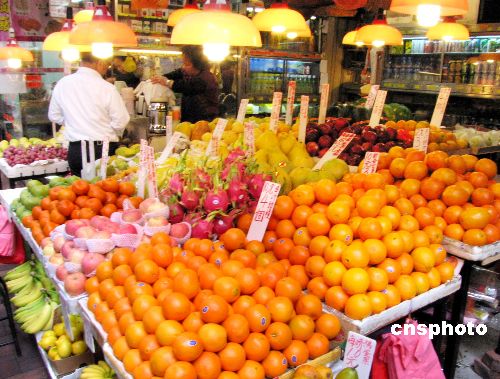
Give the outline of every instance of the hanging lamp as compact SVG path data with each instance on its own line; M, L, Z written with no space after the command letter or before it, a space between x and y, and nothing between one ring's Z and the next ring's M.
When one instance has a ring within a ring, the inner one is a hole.
M92 21L92 19L94 12L94 3L92 2L86 2L85 7L85 9L81 10L74 15L74 22L75 24L79 24Z
M190 45L202 45L206 56L213 61L222 61L229 53L230 46L262 47L260 34L258 30L249 18L239 14L232 13L228 4L223 0L207 0L204 6L203 11L190 14L180 19L172 31L171 44Z
M390 10L396 12L405 14L416 15L418 24L425 27L431 27L436 25L439 21L441 17L463 15L468 12L468 0L391 0Z
M387 24L383 9L379 9L377 17L371 24L362 27L356 32L355 42L361 42L367 45L371 45L375 47L381 47L385 45L391 46L402 45L403 43L402 33L397 29Z
M69 42L70 33L73 28L74 21L73 18L73 11L72 7L67 7L66 14L66 19L61 31L52 33L46 37L43 43L42 49L46 51L56 51L61 52L62 59L69 62L77 61L80 57L80 52L89 51L92 49L87 45L71 45Z
M98 0L98 4L95 8L92 21L79 24L74 27L70 34L69 43L76 45L90 45L93 55L101 59L110 58L113 54L113 47L133 47L137 46L137 37L130 27L126 24L114 21L105 4L105 0Z
M187 15L194 13L201 12L194 0L189 0L186 4L182 9L178 9L171 13L168 18L167 23L168 26L173 27L178 23L180 19Z
M302 15L298 12L289 8L287 0L280 0L272 4L270 8L268 8L263 11L256 14L252 19L258 30L265 32L280 33L305 33L311 35L310 29Z
M443 21L432 27L427 31L426 35L429 40L442 40L446 42L453 41L453 40L458 41L468 40L470 36L469 31L464 25L457 23L454 17L446 17Z
M364 42L357 40L357 33L361 27L357 27L356 29L345 34L344 38L343 36L342 44L347 45L353 45L359 47L367 46Z
M23 62L32 62L34 59L32 53L28 50L20 47L17 42L15 38L15 32L13 28L9 28L9 38L5 47L0 47L0 60L6 60L9 68L17 69L21 67Z

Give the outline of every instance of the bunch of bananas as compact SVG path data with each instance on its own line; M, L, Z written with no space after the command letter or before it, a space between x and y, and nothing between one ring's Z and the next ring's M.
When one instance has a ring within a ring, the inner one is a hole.
M96 364L87 366L83 369L81 374L80 379L112 379L116 378L115 372L108 366L106 362L100 361Z
M4 277L9 292L16 295L11 298L11 303L17 308L14 314L14 318L20 325L22 330L30 334L34 334L42 330L46 330L51 328L53 323L55 309L59 306L59 298L55 289L47 276L40 262L36 261L29 261L8 272Z

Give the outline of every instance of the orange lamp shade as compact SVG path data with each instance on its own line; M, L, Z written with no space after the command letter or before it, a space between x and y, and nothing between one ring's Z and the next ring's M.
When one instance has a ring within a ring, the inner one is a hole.
M288 7L286 3L275 3L269 8L255 15L252 20L258 30L266 32L283 33L294 32L298 32L306 30L310 30L303 16L298 12Z
M459 41L468 40L470 36L469 31L464 25L455 22L454 20L450 21L445 20L445 22L441 22L434 26L429 29L426 35L429 40L434 40L453 41L451 40Z
M356 42L361 42L367 45L371 45L376 47L380 47L385 45L392 46L397 46L403 44L403 37L400 31L397 29L388 25L385 19L379 20L375 20L372 24L363 26L357 31L355 39Z
M0 48L0 60L18 59L24 62L32 62L34 59L32 53L29 51L16 45L9 45Z
M396 12L406 14L417 15L418 11L418 7L424 5L434 5L440 7L440 15L444 16L465 15L468 11L468 0L391 0L390 10Z
M187 4L184 8L175 10L175 11L170 14L167 21L167 25L172 27L176 26L179 21L179 20L188 15L194 13L201 12L201 10L194 4Z

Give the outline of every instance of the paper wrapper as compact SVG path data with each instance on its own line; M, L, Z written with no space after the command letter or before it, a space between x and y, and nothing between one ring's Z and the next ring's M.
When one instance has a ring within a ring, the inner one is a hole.
M64 266L68 272L68 273L72 273L81 272L81 264L77 264L72 262L64 262Z
M115 248L115 242L111 239L87 239L86 242L87 247L88 251L94 253L105 254L109 252Z
M131 224L136 228L138 234L112 234L112 240L117 247L126 247L134 249L139 245L144 233L143 228L139 225L135 224Z
M162 232L168 234L170 233L171 225L172 224L168 224L164 226L156 226L158 227L152 226L148 226L147 223L144 227L144 234L148 236L152 236L157 233Z

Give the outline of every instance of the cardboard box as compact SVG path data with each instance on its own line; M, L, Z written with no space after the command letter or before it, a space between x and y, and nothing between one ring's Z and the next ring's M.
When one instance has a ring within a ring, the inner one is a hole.
M49 358L51 364L58 375L62 375L70 373L83 366L89 365L94 363L94 358L92 353L88 350L80 355L71 356L57 361L54 361Z

